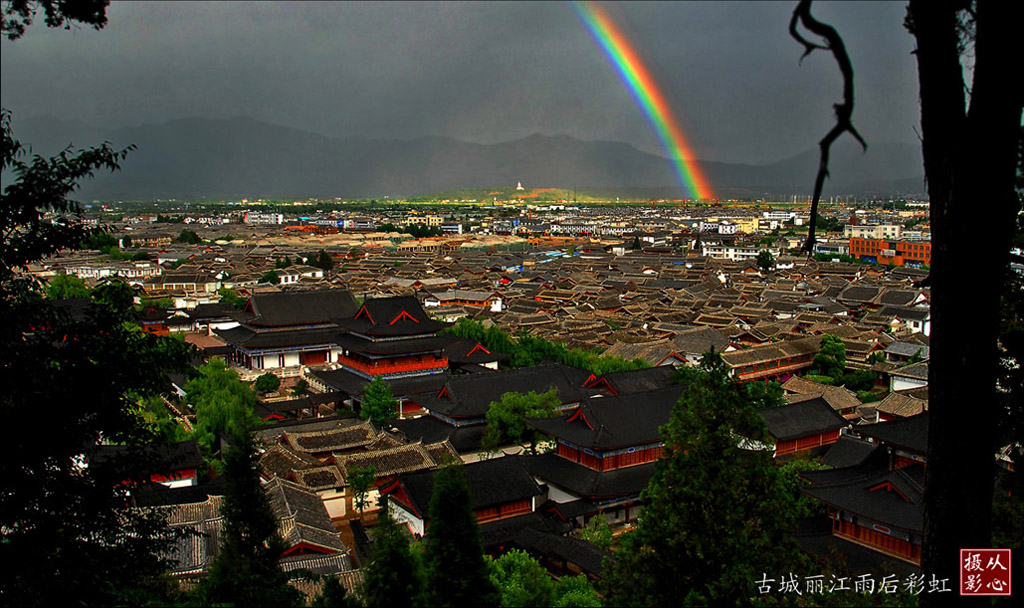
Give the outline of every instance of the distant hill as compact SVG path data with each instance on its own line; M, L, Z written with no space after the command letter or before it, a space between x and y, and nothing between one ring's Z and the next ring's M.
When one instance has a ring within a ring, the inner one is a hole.
M171 198L192 199L337 197L356 198L409 196L464 188L507 187L521 182L528 188L555 187L635 193L639 196L682 198L683 194L669 160L619 142L583 141L562 135L532 135L519 140L487 145L469 143L442 137L390 140L330 137L244 118L226 120L194 118L106 130L79 122L47 117L14 121L15 136L41 154L50 155L71 144L79 148L109 141L116 147L136 145L118 174L102 174L84 184L79 196L84 200ZM865 155L853 144L837 144L825 196L923 192L923 175L919 148L908 144L873 144ZM818 160L816 149L766 166L700 162L720 198L810 195Z

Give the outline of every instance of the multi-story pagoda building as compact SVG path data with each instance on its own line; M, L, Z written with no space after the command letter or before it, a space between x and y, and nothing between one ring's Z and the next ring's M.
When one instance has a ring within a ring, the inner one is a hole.
M346 370L368 379L380 376L387 380L403 377L442 373L448 369L448 358L445 352L445 347L459 340L453 336L438 336L437 332L451 324L429 318L416 298L406 296L367 300L352 317L335 321L344 332L336 337L336 344L342 349L336 361Z

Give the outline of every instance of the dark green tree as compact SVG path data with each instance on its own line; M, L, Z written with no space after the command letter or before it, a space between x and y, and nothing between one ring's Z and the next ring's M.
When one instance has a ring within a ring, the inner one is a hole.
M202 238L194 231L187 229L183 229L177 238L176 241L180 243L191 244L197 244L202 243Z
M308 390L309 386L307 381L303 378L299 378L292 387L291 391L293 396L300 397L308 394Z
M214 455L218 450L220 435L233 437L244 435L260 423L254 412L257 397L250 386L240 380L237 373L230 369L222 359L214 358L200 367L198 375L185 385L186 402L193 406L196 414L195 437L207 455Z
M584 527L579 530L580 538L587 541L601 549L610 549L614 539L612 530L605 517L598 515L590 519Z
M426 539L427 600L431 606L496 606L500 598L490 578L480 542L477 521L472 509L472 498L460 464L452 464L437 470L434 475L434 487L429 509L429 527Z
M217 292L221 297L221 301L229 304L238 309L244 309L249 299L241 296L233 289L224 287Z
M514 549L497 558L488 560L490 580L500 595L499 604L503 607L517 607L552 606L554 598L554 582L551 576L538 561L523 550Z
M425 583L423 567L419 552L411 549L409 536L390 516L385 502L378 520L378 525L372 530L373 540L373 555L369 564L364 567L362 595L365 606L372 608L416 607L425 605L424 596Z
M317 256L315 265L320 268L324 270L331 270L334 266L334 264L332 256L324 251L325 250L320 250Z
M254 383L253 388L257 393L266 393L275 391L280 387L281 383L280 379L275 374L268 372L259 376Z
M219 539L219 549L199 590L200 599L209 604L248 606L297 606L303 603L301 594L288 583L288 575L280 568L279 560L286 546L278 534L278 523L263 487L258 468L258 453L248 433L233 436L234 445L227 451L225 459L225 475L227 483L221 512L224 523Z
M534 391L523 393L512 392L503 394L500 400L490 404L486 416L488 421L482 444L485 449L492 450L503 445L520 443L526 441L530 441L530 451L535 452L537 442L539 438L538 433L526 425L526 418L541 418L554 416L561 403L557 389L553 388L546 392L538 394Z
M102 29L107 23L106 10L110 0L81 0L77 2L69 2L58 0L6 0L3 5L2 14L0 14L0 32L10 40L16 40L24 34L26 28L33 23L40 8L44 11L44 22L48 27L70 29L78 23L90 25L95 29Z
M768 392L755 402L744 386L730 381L727 368L720 356L709 352L702 361L703 373L693 374L668 423L661 428L665 451L642 498L645 505L635 531L625 534L605 582L612 601L615 605L660 606L693 605L746 605L757 593L753 581L764 572L797 571L798 554L789 532L792 523L791 498L768 453L739 448L740 441L765 441L764 421L756 409L770 405Z
M60 274L53 278L48 284L46 288L46 296L52 299L62 300L69 299L88 298L90 293L83 280L74 275Z
M83 244L83 248L100 251L108 254L112 251L118 251L118 246L117 239L107 231L100 229L95 229L87 237Z
M310 605L313 608L357 608L362 605L353 595L349 594L346 588L336 576L324 576L322 579L322 585L321 592L313 600Z
M602 598L588 578L582 574L574 576L565 576L555 583L552 606L558 608L598 608L603 605Z
M7 438L0 464L4 486L0 494L0 557L5 565L2 595L5 605L107 605L147 587L154 594L165 564L160 555L170 547L171 535L163 518L128 508L138 484L123 481L146 479L146 469L160 464L146 458L142 448L157 439L138 412L138 399L171 390L164 371L185 372L188 352L182 343L145 334L115 310L91 303L84 315L70 316L43 297L43 286L23 273L30 263L66 248L77 248L90 233L79 221L81 208L71 197L81 180L101 169L116 170L128 150L117 152L106 146L82 151L66 150L55 157L24 160L25 148L12 135L9 112L3 110L1 121L0 171L11 177L0 198L0 320L0 384L0 410L12 428L39 428L39 406L46 403L45 442L34 433L17 433ZM4 3L3 31L14 39L28 21L18 7L38 4ZM124 456L83 468L102 448L101 442L125 445ZM64 23L63 2L43 5L56 10L53 23Z
M814 356L813 361L820 374L835 379L841 378L846 364L845 345L841 338L828 334L821 335L820 351Z
M279 284L279 276L276 272L271 270L264 273L259 279L259 283Z
M756 259L757 266L762 272L767 273L771 271L775 266L775 258L769 250L765 249L759 252Z
M134 305L135 289L125 281L120 279L109 279L98 284L91 292L92 300L117 315L126 317L130 315Z
M362 519L363 511L367 503L367 497L370 490L375 487L375 483L377 475L375 467L371 466L365 467L361 467L348 471L348 482L353 492L355 505L360 514Z
M386 424L388 420L396 418L398 405L392 394L390 386L381 376L376 376L373 381L365 387L363 398L360 405L360 416L364 419L370 420L375 424L382 427Z

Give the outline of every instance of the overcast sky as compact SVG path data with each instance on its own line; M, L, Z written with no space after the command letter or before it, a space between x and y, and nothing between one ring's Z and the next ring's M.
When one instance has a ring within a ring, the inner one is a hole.
M0 41L0 98L17 118L49 114L101 126L125 126L194 116L220 118L244 116L334 136L409 138L434 134L487 144L537 133L564 134L583 139L626 141L646 151L663 153L659 140L616 73L569 3L343 3L113 2L106 29L49 30L39 21L17 42ZM602 4L641 54L668 98L698 158L730 162L771 162L815 146L832 124L832 104L841 100L841 82L832 56L819 51L798 64L802 49L786 32L795 1L758 3L723 2ZM916 68L911 37L902 27L905 5L901 2L816 3L814 13L842 33L856 70L855 124L869 142L915 142L918 119Z

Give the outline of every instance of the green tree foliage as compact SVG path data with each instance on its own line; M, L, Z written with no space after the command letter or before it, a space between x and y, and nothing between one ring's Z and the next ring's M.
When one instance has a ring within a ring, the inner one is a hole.
M472 499L466 482L461 464L452 464L437 470L434 475L434 487L429 509L429 526L426 542L427 585L428 603L432 606L495 606L498 602L497 592L489 577L480 542L476 518L472 509Z
M500 595L499 606L511 608L525 608L539 606L551 606L554 602L554 582L549 574L538 561L523 550L514 549L499 557L488 561L490 580Z
M186 401L194 407L196 415L195 436L200 445L208 455L215 454L219 435L225 435L234 437L246 434L261 422L254 414L256 396L248 384L241 381L238 376L222 359L214 358L199 368L197 376L185 385Z
M441 236L444 232L438 227L430 227L422 225L410 224L404 227L399 227L389 223L385 223L377 227L377 232L393 232L409 234L413 238L423 238Z
M198 591L202 601L209 604L248 606L293 606L302 604L302 595L288 584L288 576L281 569L278 561L286 548L278 533L278 523L264 490L258 470L258 453L247 431L233 436L234 446L228 450L225 459L226 490L221 513L225 522L219 538L219 549Z
M765 273L770 272L775 266L776 261L772 253L766 249L760 251L757 256L756 261L758 268Z
M293 396L298 397L304 396L308 394L308 390L309 386L307 381L303 378L299 378L292 387L291 391Z
M202 238L194 231L184 228L176 239L176 242L188 244L198 244L202 243Z
M138 414L142 419L143 423L148 427L155 436L155 442L166 445L172 445L189 439L192 435L179 421L174 418L164 401L159 396L154 395L140 400Z
M565 576L555 584L553 606L557 608L598 608L603 605L602 598L587 577L581 573L575 576Z
M517 444L529 440L531 453L535 451L539 433L526 426L526 418L542 418L554 416L561 401L556 388L551 388L548 392L537 394L534 390L527 393L510 392L503 394L499 401L491 402L486 415L487 427L482 442L482 447L487 450L492 450L502 445Z
M475 340L492 352L498 352L512 355L511 359L501 365L510 368L516 368L533 366L545 361L558 362L591 371L598 375L615 372L647 368L650 364L640 359L626 360L620 357L603 355L578 349L567 349L564 344L551 342L545 339L533 336L527 332L521 332L514 341L506 332L495 326L486 328L479 322L463 318L453 326L442 331L469 340Z
M135 293L134 288L124 280L112 279L99 284L90 292L93 301L111 311L118 316L129 317L133 309Z
M831 467L815 461L803 460L793 460L779 466L779 472L793 505L792 514L796 519L827 515L827 510L824 503L804 495L800 488L809 485L798 476L801 472L827 469Z
M73 275L61 274L54 277L48 284L46 288L46 294L48 298L60 300L84 298L89 297L90 291L86 286L84 281Z
M355 468L348 472L347 479L354 495L354 503L360 514L360 518L362 518L364 508L367 504L367 498L370 490L374 488L377 475L375 467L371 465L372 466Z
M270 372L266 372L257 378L253 385L253 389L258 393L267 393L275 391L280 387L281 383L280 379L274 374Z
M29 163L22 159L26 152L25 147L14 138L10 123L11 115L6 109L0 112L0 129L3 138L0 171L18 177L4 188L3 195L4 202L0 209L0 230L5 236L0 245L0 281L11 280L16 270L27 270L28 263L56 253L65 248L74 248L93 232L75 220L81 213L80 206L69 197L78 187L78 182L93 175L100 169L117 170L132 147L117 152L107 145L80 151L66 150L51 159L35 155ZM58 217L50 222L49 214L54 214Z
M606 519L602 516L598 516L592 517L580 531L580 538L587 541L601 549L609 549L613 543L614 538L611 528Z
M245 307L249 299L241 296L233 289L224 287L217 292L221 297L221 301L229 304L240 310L245 308Z
M128 508L135 485L121 482L145 478L146 469L159 464L148 460L141 448L157 440L138 412L138 399L171 390L164 371L186 371L187 353L184 344L144 333L115 310L93 303L85 316L71 318L43 297L42 285L20 274L30 263L61 250L78 247L90 232L77 221L81 207L69 197L82 179L101 169L117 169L128 150L116 152L106 146L78 152L69 149L52 158L34 157L28 162L21 159L26 150L12 135L9 112L3 110L0 172L12 177L0 196L0 230L5 236L0 246L0 373L0 405L9 428L40 428L40 407L46 408L44 441L37 433L19 432L7 436L0 471L5 486L0 493L0 559L5 565L2 596L6 606L106 605L159 579L165 565L159 555L170 546L170 532L161 517ZM4 4L3 33L15 39L29 20L18 8L37 5L19 2ZM127 446L125 457L82 468L100 450L99 439ZM43 8L56 10L53 23L64 23L63 4L48 2Z
M738 448L741 438L757 441L766 440L763 420L756 409L771 405L767 392L756 402L743 385L729 381L727 367L719 355L707 354L702 361L703 373L694 375L674 409L668 424L660 428L665 451L643 496L644 506L636 531L625 534L606 581L613 604L662 606L715 604L744 605L757 593L752 582L764 572L798 571L798 554L789 532L792 521L792 499L768 452Z
M279 276L277 272L273 271L267 271L259 278L259 283L279 284Z
M843 375L846 361L845 345L841 339L828 333L821 336L820 350L814 357L813 361L820 374L826 376L833 378L837 378Z
M815 226L820 229L826 232L838 232L842 230L842 226L837 217L826 217L820 214L817 214L815 220Z
M384 503L377 525L372 531L374 542L372 561L364 567L363 582L361 597L368 608L415 607L424 606L425 580L420 553L411 549L408 535L392 519Z
M555 581L540 563L525 551L514 549L495 559L488 558L488 567L490 580L499 593L499 606L511 608L545 606L586 607L598 607L602 605L601 598L585 575L565 576L559 581Z
M287 268L293 265L292 261L287 255L283 258L279 258L275 260L275 269L282 269Z
M117 239L107 231L100 229L96 229L91 231L87 238L83 241L82 248L93 250L97 250L103 253L108 254L119 249Z
M323 250L320 250L316 257L314 265L326 271L331 270L334 266L334 262L332 256Z
M313 608L357 608L362 605L356 598L348 594L347 590L337 577L333 576L324 576L322 579L322 588L320 594L315 597L310 605Z
M392 394L390 386L381 376L376 376L373 381L365 387L363 398L361 402L360 416L364 419L370 420L375 424L382 427L390 420L396 418L398 405Z
M11 41L20 38L36 18L39 9L43 8L44 22L48 27L70 29L79 23L89 25L98 30L103 28L107 23L106 10L110 0L81 0L77 2L65 2L58 0L9 0L4 2L0 22L0 32Z

